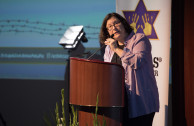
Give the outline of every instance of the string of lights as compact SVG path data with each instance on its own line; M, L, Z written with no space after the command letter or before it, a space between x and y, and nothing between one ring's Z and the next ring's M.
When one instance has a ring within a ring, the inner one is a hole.
M8 32L23 33L29 32L32 33L37 33L43 35L58 36L62 36L64 32L70 26L76 26L76 24L69 25L64 23L60 23L46 22L38 21L20 20L22 19L16 20L12 19L10 20L0 20L0 33ZM87 25L85 26L84 27L88 39L98 39L99 31L100 28L98 27Z
M74 24L70 25L63 23L57 23L59 24L55 23L49 22L33 21L25 20L19 20L21 19L17 20L12 19L10 20L0 20L0 23L18 23L33 24L40 24L52 26L62 26L66 27L78 25L79 24ZM93 29L100 29L100 27L93 26L87 25L88 26L84 26L84 28Z
M34 26L24 25L16 25L12 24L14 25L0 25L1 28L8 28L9 27L14 28L18 28L16 27L21 28L26 28L35 29L43 31L64 31L67 29L61 28L53 29L43 28ZM5 30L7 31L0 30L0 32L6 32L13 31L17 32L17 30L13 30L9 29L11 30ZM87 33L93 35L99 34L100 33Z

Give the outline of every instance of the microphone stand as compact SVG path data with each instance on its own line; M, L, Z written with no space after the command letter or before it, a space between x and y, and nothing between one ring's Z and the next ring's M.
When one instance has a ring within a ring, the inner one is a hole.
M88 60L100 50L104 47L105 47L105 44L100 47L102 48L100 48L88 58L86 59ZM114 34L113 34L109 37L112 38L114 37Z
M105 44L104 44L101 46L102 47L97 50L89 57L86 59L88 60L92 57L100 50L104 47L105 47Z

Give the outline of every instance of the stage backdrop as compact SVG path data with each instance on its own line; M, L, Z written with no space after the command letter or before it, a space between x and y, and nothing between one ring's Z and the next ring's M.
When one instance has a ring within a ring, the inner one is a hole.
M66 61L69 57L68 50L63 49L59 42L64 33L70 26L79 25L83 25L86 36L88 38L88 42L83 44L86 50L96 51L95 50L100 47L98 37L100 31L100 27L104 17L108 13L115 11L115 2L112 2L112 0L99 0L95 1L87 0L23 0L0 0L0 79L23 79L46 80L64 80L64 76L66 69Z
M160 109L159 113L156 113L156 115L154 119L153 126L167 126L168 106L168 98L169 76L169 71L170 39L171 15L171 0L120 0L116 0L116 12L124 16L130 24L130 25L134 27L134 31L136 32L145 33L146 36L150 39L152 46L153 63L155 75L156 78L159 91L160 105Z

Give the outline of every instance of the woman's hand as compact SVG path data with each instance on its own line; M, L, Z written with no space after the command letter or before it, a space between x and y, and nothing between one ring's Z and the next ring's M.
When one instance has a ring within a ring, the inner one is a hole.
M115 52L116 49L118 48L117 41L111 38L107 38L105 42L104 43L105 45L109 45L111 49L111 50Z

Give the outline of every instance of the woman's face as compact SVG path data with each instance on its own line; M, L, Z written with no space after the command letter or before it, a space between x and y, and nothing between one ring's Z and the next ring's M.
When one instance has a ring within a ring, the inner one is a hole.
M110 36L113 34L114 34L114 39L120 41L125 41L125 39L127 35L127 34L123 25L120 21L120 20L115 17L112 17L108 20L107 21L106 27L108 32Z

